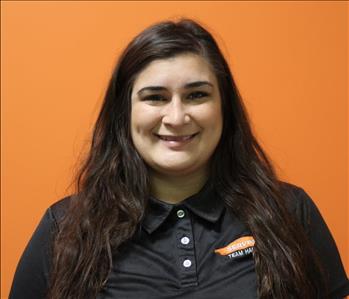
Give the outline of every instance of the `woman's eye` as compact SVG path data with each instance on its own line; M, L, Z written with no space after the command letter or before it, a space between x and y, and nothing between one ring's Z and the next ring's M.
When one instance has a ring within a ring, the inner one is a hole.
M194 92L189 94L188 97L190 99L198 99L208 96L208 93L204 92L203 92L197 91L199 92Z
M164 96L160 95L150 95L148 96L147 96L142 100L147 101L152 101L156 102L161 101L166 101L166 98Z

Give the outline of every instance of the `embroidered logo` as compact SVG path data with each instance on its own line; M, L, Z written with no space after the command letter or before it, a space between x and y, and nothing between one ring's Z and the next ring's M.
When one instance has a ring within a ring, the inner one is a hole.
M214 252L220 255L224 256L228 256L230 259L235 258L242 257L252 253L254 248L255 241L253 237L251 236L246 236L239 238L230 243L226 246L225 247L216 249Z

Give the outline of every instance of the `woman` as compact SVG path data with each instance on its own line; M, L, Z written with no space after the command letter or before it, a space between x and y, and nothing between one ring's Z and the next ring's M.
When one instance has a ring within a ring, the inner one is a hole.
M18 266L9 298L53 298L214 298L342 298L349 293L349 284L334 241L315 205L303 190L295 186L278 181L271 164L252 133L245 109L227 64L212 36L198 24L188 19L177 22L163 22L146 29L131 42L121 56L110 81L102 108L95 126L90 152L77 178L77 193L50 206L27 247Z

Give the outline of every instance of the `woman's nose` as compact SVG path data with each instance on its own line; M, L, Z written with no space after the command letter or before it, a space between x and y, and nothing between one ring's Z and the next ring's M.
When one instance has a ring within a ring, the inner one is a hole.
M187 108L183 103L180 97L173 97L169 103L164 108L162 122L165 124L174 126L178 126L186 124L190 121L190 117L187 112Z

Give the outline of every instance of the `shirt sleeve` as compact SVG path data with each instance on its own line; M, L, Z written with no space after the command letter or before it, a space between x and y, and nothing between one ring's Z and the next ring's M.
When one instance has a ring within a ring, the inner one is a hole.
M339 299L349 295L349 282L344 269L338 249L329 229L324 220L319 210L313 201L303 189L297 187L297 197L300 201L303 226L313 246L321 261L328 280L329 294L329 299Z
M45 299L48 287L48 282L50 263L50 248L53 235L53 231L55 227L55 222L50 207L42 218L25 249L19 261L14 277L9 295L9 299Z

